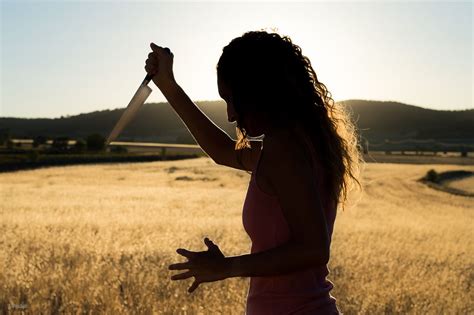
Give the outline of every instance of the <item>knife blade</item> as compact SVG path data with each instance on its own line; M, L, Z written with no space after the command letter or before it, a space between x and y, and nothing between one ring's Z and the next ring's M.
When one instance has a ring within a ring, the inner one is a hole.
M107 147L111 142L115 140L122 131L135 116L150 94L151 94L152 90L148 85L154 75L148 74L147 75L133 96L126 108L110 133L105 143Z

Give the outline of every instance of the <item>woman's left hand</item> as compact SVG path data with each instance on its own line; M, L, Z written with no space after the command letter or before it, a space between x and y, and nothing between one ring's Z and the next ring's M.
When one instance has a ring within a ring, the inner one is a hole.
M229 274L229 268L228 263L220 249L220 248L207 238L205 238L204 243L208 246L208 251L199 252L195 252L184 249L177 249L177 253L188 258L187 262L169 265L169 270L178 270L189 269L189 271L179 274L174 275L170 278L173 280L180 280L189 278L195 276L195 281L188 290L189 293L193 292L201 283L217 281L228 278Z

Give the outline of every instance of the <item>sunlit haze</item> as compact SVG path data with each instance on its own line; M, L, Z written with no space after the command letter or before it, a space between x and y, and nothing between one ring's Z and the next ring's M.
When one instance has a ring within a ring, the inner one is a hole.
M125 107L146 74L144 68L151 42L168 47L173 51L175 76L178 82L194 101L219 99L215 66L224 46L234 38L252 30L276 28L280 34L289 36L302 48L303 54L309 57L320 81L326 84L336 101L350 99L392 100L432 109L460 109L473 108L473 45L473 2L324 2L284 3L264 2L257 4L250 2L233 3L221 2L79 2L1 1L1 96L0 117L55 117ZM166 100L154 83L149 83L153 91L147 102L160 102Z

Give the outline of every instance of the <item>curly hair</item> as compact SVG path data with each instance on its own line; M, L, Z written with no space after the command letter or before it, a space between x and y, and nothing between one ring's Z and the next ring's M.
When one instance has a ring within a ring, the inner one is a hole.
M342 204L343 210L349 192L356 184L362 189L359 179L360 163L364 161L361 156L356 129L350 114L341 104L335 103L326 86L319 81L308 57L304 56L300 47L292 42L289 36L281 36L275 32L271 33L262 30L248 32L234 39L224 48L217 65L217 75L232 91L233 104L238 115L236 128L237 134L236 151L250 146L247 132L241 125L246 116L259 112L275 126L282 128L302 126L312 145L316 150L323 174L324 184L329 188L330 200L337 205Z

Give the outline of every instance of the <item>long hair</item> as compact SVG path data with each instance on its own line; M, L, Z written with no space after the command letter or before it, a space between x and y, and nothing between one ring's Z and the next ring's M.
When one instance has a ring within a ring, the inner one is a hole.
M301 48L293 43L290 37L263 31L248 32L234 39L225 47L217 65L217 76L232 90L232 101L238 115L236 128L237 134L236 151L249 146L248 134L241 124L245 118L259 112L274 126L281 128L301 126L308 136L321 164L325 186L329 188L330 200L336 205L340 204L344 207L348 193L356 184L362 189L359 179L360 163L364 161L361 156L356 129L349 112L341 104L335 103L326 86L319 81L309 59L302 54Z

